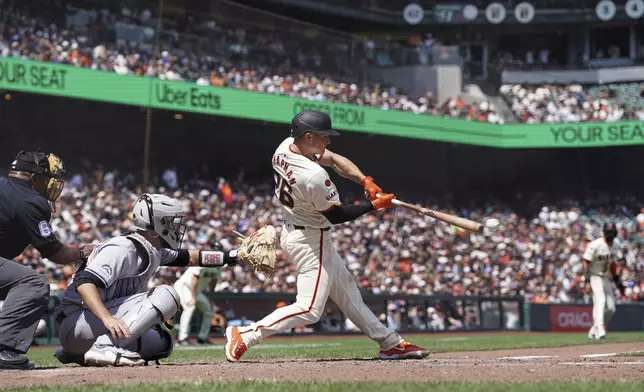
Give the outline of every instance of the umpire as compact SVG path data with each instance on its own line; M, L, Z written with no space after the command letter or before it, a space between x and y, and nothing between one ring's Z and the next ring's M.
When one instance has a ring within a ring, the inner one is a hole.
M39 151L35 152L21 151L13 162L7 178L0 178L0 300L4 300L4 305L0 314L0 369L34 369L34 364L24 355L32 343L35 330L47 307L49 295L49 285L46 279L31 268L10 260L20 255L27 246L31 245L37 249L42 256L58 264L69 264L81 261L91 249L78 249L63 245L55 236L49 224L54 203L60 195L64 185L61 176L66 172L62 160L55 155Z

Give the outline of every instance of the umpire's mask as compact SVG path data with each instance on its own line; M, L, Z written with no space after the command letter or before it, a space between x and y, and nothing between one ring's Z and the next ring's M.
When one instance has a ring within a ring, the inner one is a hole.
M40 150L33 152L20 151L11 166L11 171L26 172L47 177L47 183L43 191L44 196L53 204L59 197L64 187L64 183L62 177L66 171L63 161L57 156L51 153L46 153Z

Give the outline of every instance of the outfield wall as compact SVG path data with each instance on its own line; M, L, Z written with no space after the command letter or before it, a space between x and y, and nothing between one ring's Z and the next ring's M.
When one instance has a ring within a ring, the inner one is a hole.
M532 331L573 332L586 332L593 326L593 320L592 313L593 309L592 305L529 304L528 309L529 315L526 316L528 329ZM618 304L616 312L606 327L610 331L644 331L644 304Z
M537 304L525 303L521 297L421 296L375 295L364 294L365 303L383 323L401 332L426 332L430 333L503 331L562 332L586 333L592 325L592 305L556 304ZM258 320L278 307L295 302L295 295L286 293L213 293L208 296L216 305L218 314L224 316L230 325L247 325ZM347 329L344 316L337 306L329 299L326 307L326 311L319 322L313 325L307 326L306 330L295 330L288 332L295 334L340 334L359 333L359 331ZM608 331L644 331L644 304L619 304L615 314L608 324ZM54 328L54 310L59 302L58 296L52 296L45 319L48 325L47 335L39 338L40 343L54 344L57 340ZM444 322L444 329L437 328L431 317L425 317L424 322L418 323L411 308L427 310L432 307ZM201 323L201 313L196 312L192 320L191 335L195 337ZM180 312L174 317L174 324L178 323Z

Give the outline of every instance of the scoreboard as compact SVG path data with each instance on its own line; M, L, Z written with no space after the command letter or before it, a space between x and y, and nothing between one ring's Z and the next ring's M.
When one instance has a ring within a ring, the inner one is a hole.
M508 2L492 1L483 7L478 7L466 0L461 2L457 1L451 2L445 1L427 9L416 3L409 3L403 11L403 19L409 24L441 24L446 25L455 24L540 24L598 22L619 21L638 21L644 16L644 0L606 0L588 1L580 0L573 2L564 1L549 3L554 5L547 6L545 2L537 0L516 2L513 6L507 6Z

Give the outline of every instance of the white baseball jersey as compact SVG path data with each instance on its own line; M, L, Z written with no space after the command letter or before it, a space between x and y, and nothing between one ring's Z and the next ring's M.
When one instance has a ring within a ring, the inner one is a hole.
M131 234L126 236L120 236L112 238L95 247L89 258L84 270L94 275L104 283L105 289L97 287L101 300L105 302L118 298L131 296L148 290L147 286L149 280L160 265L169 264L177 258L177 251L166 249L156 249L143 237L138 234ZM82 301L73 279L61 298L61 305L70 304L82 305ZM137 249L132 240L138 241L148 252L149 263L138 255Z
M589 261L589 271L591 275L604 276L609 276L609 267L612 257L612 253L615 247L609 247L603 237L592 241L588 245L583 255L583 259Z
M199 277L197 285L197 292L202 292L209 288L213 280L217 279L219 275L219 271L213 268L195 267L189 267L181 276L177 282L191 288L192 283L191 283L193 275Z
M294 151L293 146L294 139L290 137L281 143L275 152L272 161L275 183L276 181L275 195L281 204L284 218L288 223L313 228L325 228L331 225L329 221L321 213L335 206L341 205L337 188L324 168L317 163Z

